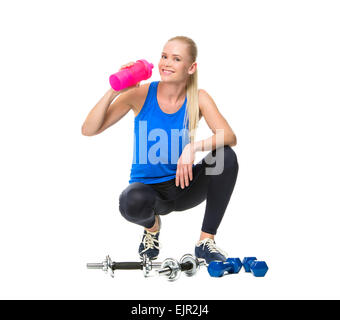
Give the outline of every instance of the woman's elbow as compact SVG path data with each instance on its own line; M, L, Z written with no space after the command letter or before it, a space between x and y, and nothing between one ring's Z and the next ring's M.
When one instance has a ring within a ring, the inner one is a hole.
M233 135L232 137L230 146L233 147L237 145L237 140L236 135Z
M96 135L86 130L86 127L83 125L81 129L81 134L85 136L91 136Z

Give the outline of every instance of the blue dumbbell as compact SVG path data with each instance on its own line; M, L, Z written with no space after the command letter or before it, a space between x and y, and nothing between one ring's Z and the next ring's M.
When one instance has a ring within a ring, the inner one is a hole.
M225 261L213 261L209 263L208 268L208 273L209 273L211 277L221 277L226 273L230 274L234 273L238 273L242 267L242 263L240 259L238 258L229 258Z
M250 272L256 277L264 277L268 270L268 267L265 261L258 261L256 257L245 257L242 262L245 270L245 272Z

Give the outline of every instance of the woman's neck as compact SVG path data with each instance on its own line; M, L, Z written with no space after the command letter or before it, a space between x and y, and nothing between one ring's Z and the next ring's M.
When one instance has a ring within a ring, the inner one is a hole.
M168 104L172 105L176 105L181 102L185 99L186 93L186 84L178 83L180 84L173 83L169 83L160 81L158 85L158 96L161 100L166 102Z

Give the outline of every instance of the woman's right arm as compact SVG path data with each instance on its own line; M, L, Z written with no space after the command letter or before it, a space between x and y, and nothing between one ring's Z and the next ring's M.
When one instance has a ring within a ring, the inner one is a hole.
M86 136L92 136L98 134L100 130L105 122L107 123L108 119L106 116L109 108L112 102L119 94L119 93L110 88L94 107L89 113L87 117L82 126L82 134ZM124 106L121 103L119 109L121 110L121 114L123 110L128 112L128 105ZM112 106L111 109L112 111Z
M137 83L136 85L128 87L120 91L116 91L111 88L108 90L89 113L82 126L82 134L86 136L91 136L96 135L102 132L117 122L130 111L133 107L132 103L136 88L138 88L140 83ZM134 62L130 62L130 63L123 65L120 70L126 67L128 67ZM118 97L112 104L112 102L118 95Z

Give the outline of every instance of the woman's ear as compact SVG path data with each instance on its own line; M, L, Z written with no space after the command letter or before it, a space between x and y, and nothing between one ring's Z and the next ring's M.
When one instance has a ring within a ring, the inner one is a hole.
M191 66L189 70L189 74L191 75L192 74L196 71L197 67L197 62L194 62Z

